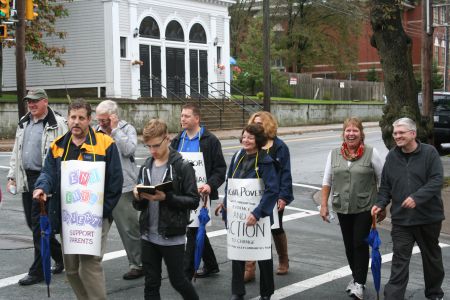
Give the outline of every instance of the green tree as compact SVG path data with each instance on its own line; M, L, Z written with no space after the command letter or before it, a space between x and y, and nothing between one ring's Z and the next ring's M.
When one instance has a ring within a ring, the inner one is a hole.
M245 39L249 25L252 21L253 17L255 14L254 5L255 7L255 0L236 0L236 3L229 8L230 20L230 43L231 55L235 57L240 57L241 50L240 45Z
M385 144L389 149L395 145L392 136L392 123L397 119L401 117L408 117L416 121L418 128L418 132L419 138L424 139L429 135L429 130L426 124L422 119L420 113L417 100L417 94L418 90L413 71L411 50L412 46L412 40L405 32L403 28L401 16L402 12L402 1L396 0L370 0L370 20L373 31L373 35L371 38L371 45L376 48L380 57L384 76L384 80L386 95L388 99L387 105L383 109L383 116L379 123L382 130L382 137Z
M273 24L279 23L285 29L280 35L277 48L286 66L291 68L293 72L300 72L306 67L310 67L317 64L332 64L337 71L348 73L354 70L357 57L357 45L354 41L359 34L361 21L364 16L357 1L328 0L324 1L296 0L275 0L272 14Z
M239 66L242 71L233 82L234 85L238 86L241 90L253 95L263 90L263 64L262 29L262 17L255 17L249 25L247 34L245 39L240 46L241 52L239 59ZM282 89L283 84L287 84L287 79L276 70L271 70L272 84ZM273 31L271 34L271 54L272 60L278 57L278 53L273 42Z
M65 31L57 30L55 26L57 20L64 17L68 16L68 10L64 8L62 1L58 0L36 0L34 1L37 5L37 9L38 17L26 26L25 36L26 42L25 50L33 54L33 59L37 60L46 65L52 65L53 63L57 66L64 66L65 62L62 58L61 55L65 53L65 47L55 46L53 42L55 37L59 39L63 39L67 36ZM15 41L9 41L2 44L0 48L0 57L3 58L3 48L10 48L15 47ZM3 61L1 58L0 63L0 78L3 70ZM67 0L64 2L71 2L74 0ZM51 40L53 45L48 45ZM1 86L0 88L0 95L1 93Z
M374 66L373 66L367 71L367 75L366 80L372 82L377 82L379 80L376 70Z

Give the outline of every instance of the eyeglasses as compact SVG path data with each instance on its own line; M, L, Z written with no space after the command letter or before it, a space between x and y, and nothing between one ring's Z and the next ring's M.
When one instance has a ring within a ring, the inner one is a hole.
M148 144L144 144L144 147L148 148L149 150L153 149L155 150L159 149L165 140L166 140L167 136L165 136L161 141L159 144L150 145Z
M97 122L103 124L111 122L110 121L110 119L101 119L99 118L98 117Z
M412 130L408 130L406 131L401 131L393 132L392 136L394 137L396 136L400 136L404 135L409 132L414 131Z

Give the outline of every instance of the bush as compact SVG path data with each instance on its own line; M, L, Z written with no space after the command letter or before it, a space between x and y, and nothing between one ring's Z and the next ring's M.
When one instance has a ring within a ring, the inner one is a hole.
M262 100L264 97L264 93L262 92L258 92L256 95L259 100Z

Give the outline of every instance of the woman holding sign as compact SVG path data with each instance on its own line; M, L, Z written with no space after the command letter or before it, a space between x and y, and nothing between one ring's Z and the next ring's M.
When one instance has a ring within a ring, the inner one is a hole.
M226 210L224 217L228 228L227 236L228 258L232 260L232 299L242 299L245 294L244 274L245 260L257 260L261 271L260 280L260 291L261 299L269 299L274 291L273 264L271 248L271 225L272 213L279 194L279 182L273 159L261 148L268 142L263 127L258 124L250 124L245 127L240 140L243 148L236 153L233 157L228 170L224 203Z
M275 163L275 166L278 172L278 178L280 187L277 202L278 223L279 227L272 229L272 234L279 259L279 263L276 274L283 275L288 274L289 264L287 244L287 240L282 221L285 206L290 204L293 200L292 180L290 160L290 153L286 144L276 136L278 125L276 120L271 113L264 111L260 111L253 114L250 118L248 124L254 123L259 124L264 128L264 131L268 138L266 145L262 148L271 156ZM256 263L253 261L246 262L244 280L248 282L255 279L255 273Z
M364 134L362 122L357 118L353 117L345 120L343 126L343 142L341 146L329 152L325 169L322 188L322 200L320 214L324 221L330 222L330 214L328 208L328 199L333 186L332 200L332 209L337 213L342 234L347 258L352 274L352 278L346 289L350 296L362 300L367 276L369 260L369 247L365 239L369 234L372 221L371 210L377 195L377 184L380 180L383 162L376 149L364 144Z

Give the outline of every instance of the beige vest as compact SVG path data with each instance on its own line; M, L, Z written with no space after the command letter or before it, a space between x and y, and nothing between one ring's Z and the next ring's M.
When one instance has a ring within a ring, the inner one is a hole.
M370 210L375 201L377 190L376 174L371 162L373 150L373 147L365 146L365 150L363 156L358 160L351 162L349 167L348 161L343 158L339 148L333 150L331 156L331 161L333 184L333 192L332 207L335 212L346 214L354 214Z

